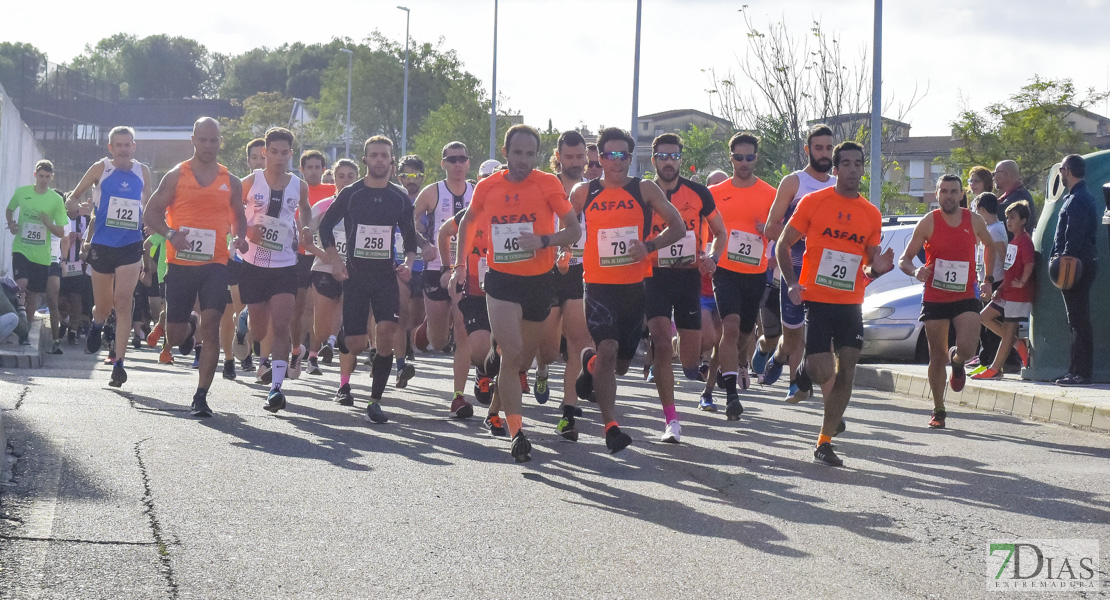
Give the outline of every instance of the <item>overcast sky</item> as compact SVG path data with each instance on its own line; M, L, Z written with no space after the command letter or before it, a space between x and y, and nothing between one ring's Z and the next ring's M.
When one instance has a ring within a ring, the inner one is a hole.
M1110 0L937 0L913 2L885 2L883 63L884 99L908 99L915 87L928 93L907 117L915 135L945 135L962 102L974 109L1005 99L1035 74L1050 78L1071 77L1080 88L1110 88ZM499 21L498 88L512 110L522 112L527 122L543 127L550 117L556 127L630 125L635 19L635 0L501 0ZM82 52L84 45L123 30L141 37L159 33L195 38L213 51L236 54L258 46L276 47L286 42L325 42L334 37L361 39L374 29L403 41L406 15L393 2L373 0L330 0L326 2L267 1L254 4L256 10L241 10L245 3L222 0L191 0L185 3L152 2L122 10L93 10L88 1L52 0L46 23L42 7L32 2L5 2L0 40L30 42L46 52L52 61L65 62ZM743 20L737 11L746 3L715 0L648 0L644 2L641 63L640 115L676 108L709 109L707 68L728 71L746 51ZM443 38L443 47L456 49L467 69L489 84L492 67L493 0L403 0L412 11L411 36L421 42ZM784 18L793 32L804 35L813 19L821 19L827 31L839 33L849 56L871 45L873 0L746 0L757 25ZM1105 102L1093 110L1110 115Z

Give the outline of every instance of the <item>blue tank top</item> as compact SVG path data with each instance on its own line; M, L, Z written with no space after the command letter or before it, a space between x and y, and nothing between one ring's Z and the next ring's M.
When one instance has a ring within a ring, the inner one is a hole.
M141 205L144 184L143 173L143 165L137 161L132 161L131 169L117 169L108 158L103 159L104 168L98 185L100 196L95 212L95 228L91 242L113 248L143 242Z

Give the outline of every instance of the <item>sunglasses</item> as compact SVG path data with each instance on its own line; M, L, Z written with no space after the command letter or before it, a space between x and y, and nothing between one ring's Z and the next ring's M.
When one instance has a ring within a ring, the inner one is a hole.
M681 160L682 156L682 152L675 152L671 153L654 153L653 157L658 160L665 160L669 159L674 160Z
M397 175L399 179L413 180L424 177L424 173L420 172L421 173L409 173L398 173Z
M588 161L588 168L601 168L601 163L598 161Z
M607 151L601 153L600 156L605 159L622 161L631 158L631 152L619 151Z
M453 156L443 157L443 161L453 164L458 164L466 162L470 160L469 156L461 155L457 155Z
M737 153L732 153L731 156L733 161L742 162L754 162L757 158L757 154L749 154L745 155Z

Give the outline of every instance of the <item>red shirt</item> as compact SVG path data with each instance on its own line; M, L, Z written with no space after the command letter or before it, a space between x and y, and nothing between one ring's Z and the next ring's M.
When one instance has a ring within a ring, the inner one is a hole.
M977 240L972 223L971 211L960 208L961 219L959 225L952 227L947 224L940 209L935 209L932 213L934 230L932 234L925 244L926 264L933 272L932 280L924 284L923 302L950 302L975 298L975 253Z
M1008 244L1007 249L1003 283L999 290L999 298L1006 301L1021 302L1032 302L1035 294L1035 270L1030 276L1029 280L1020 288L1013 287L1013 282L1022 278L1027 264L1035 264L1035 251L1033 243L1028 232L1023 231L1020 235L1015 237L1013 241Z

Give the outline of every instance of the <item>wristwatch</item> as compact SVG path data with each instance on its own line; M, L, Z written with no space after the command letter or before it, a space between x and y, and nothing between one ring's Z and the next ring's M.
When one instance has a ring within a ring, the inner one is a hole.
M167 232L165 237L167 241L170 241L173 236L177 233L177 229L169 228L168 227Z

